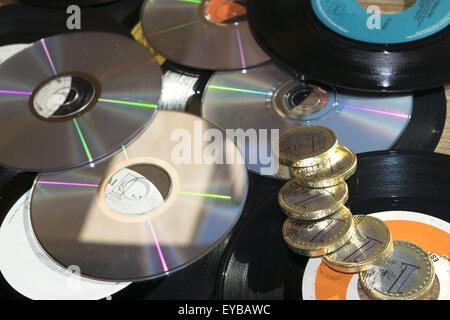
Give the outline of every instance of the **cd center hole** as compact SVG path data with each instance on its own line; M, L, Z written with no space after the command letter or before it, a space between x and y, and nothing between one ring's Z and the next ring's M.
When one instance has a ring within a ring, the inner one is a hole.
M246 21L247 17L246 0L206 0L204 6L204 15L206 19L213 23L220 25L235 25Z
M52 78L45 82L39 87L35 91L32 97L31 105L33 110L37 115L46 119L53 119L70 118L80 113L91 105L96 95L97 91L95 84L89 79L79 75L63 75Z
M64 105L68 105L69 104L74 103L74 102L78 97L78 93L76 89L72 88L70 88L65 101L64 104Z
M104 195L104 199L107 205L114 211L127 216L138 216L147 214L161 207L165 202L171 190L171 182L168 173L163 169L157 166L148 164L138 164L123 168L113 174L107 183Z
M322 109L323 105L321 96L318 91L314 87L310 86L303 86L299 87L295 87L289 92L287 94L285 98L285 102L289 110L299 115L310 115L318 112Z
M408 9L414 5L418 0L357 0L360 5L365 9L372 5L377 5L380 9L382 14L394 14L402 12Z

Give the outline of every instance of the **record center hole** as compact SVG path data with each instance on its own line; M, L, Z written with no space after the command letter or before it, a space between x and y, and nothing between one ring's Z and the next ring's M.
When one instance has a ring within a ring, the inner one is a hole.
M247 20L246 0L205 0L203 8L203 15L208 21L217 25L237 25Z
M158 166L147 164L138 164L123 168L113 174L107 183L104 195L104 199L109 208L118 213L127 216L142 216L162 207L168 197L171 190L171 181L168 173L163 169Z
M48 119L52 119L69 118L78 114L91 105L96 95L96 88L93 82L87 78L80 75L63 75L52 78L36 89L32 99L32 106L35 112L41 117Z
M382 14L394 14L399 13L405 11L413 6L418 0L356 0L366 11L368 7L374 5L378 6L380 9Z

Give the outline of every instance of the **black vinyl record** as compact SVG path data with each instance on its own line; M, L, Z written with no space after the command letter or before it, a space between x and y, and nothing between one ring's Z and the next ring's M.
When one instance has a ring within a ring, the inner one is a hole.
M71 5L86 6L92 6L104 4L117 1L119 0L20 0L20 1L31 5L47 7L67 7Z
M89 8L83 8L81 18L81 29L70 30L67 26L67 20L69 16L64 9L37 8L21 4L12 4L0 8L0 42L0 46L23 43L28 44L43 38L59 34L72 32L97 31L116 33L131 37L129 30L123 25L112 18L103 14L95 9Z
M145 299L158 300L173 300L188 299L195 300L217 299L217 283L220 266L225 250L233 233L232 231L215 249L198 261L184 269L178 271L163 278L147 281L135 282L114 294L108 298L115 300ZM16 202L31 188L36 175L29 173L20 173L0 188L0 224L4 222L5 217ZM249 182L250 186L246 205L241 217L234 230L246 219L248 212L252 212L265 197L281 187L282 182L250 174ZM0 299L28 299L13 288L0 271ZM11 239L9 243L21 249L23 244L13 244L17 239ZM6 178L5 174L0 174L0 178Z
M447 102L444 87L433 89L413 92L413 106L410 121L408 125L402 134L392 147L392 150L424 151L433 152L437 146L441 138L445 125L447 110Z
M358 154L358 168L354 176L348 180L349 192L349 199L346 205L355 214L367 214L389 211L385 214L405 217L410 215L424 217L431 221L438 218L441 224L448 224L450 220L450 170L450 156L433 153L398 152L396 151ZM279 208L277 200L277 192L274 192L253 212L232 239L224 258L219 288L219 294L222 299L306 299L311 297L306 292L308 288L305 282L313 283L314 279L306 278L305 273L308 268L309 258L292 253L285 244L281 232L283 222L286 218ZM448 231L444 237L444 250L448 250ZM393 228L389 225L394 238ZM418 233L412 236L419 237ZM332 275L338 277L338 273Z
M381 40L372 35L365 22L371 16L354 0L346 1L308 0L302 1L280 0L247 0L247 7L250 26L254 36L263 48L280 63L317 80L342 87L368 91L404 91L426 89L440 86L450 82L450 30L448 18L448 3L444 1L417 1L414 7L401 13L405 15L383 15L379 32L383 32ZM427 18L444 15L441 21L437 21L427 29L420 30L420 24ZM396 25L398 30L407 33L403 38L394 31L389 32L389 25ZM352 5L361 17L350 14ZM415 35L408 38L408 32Z

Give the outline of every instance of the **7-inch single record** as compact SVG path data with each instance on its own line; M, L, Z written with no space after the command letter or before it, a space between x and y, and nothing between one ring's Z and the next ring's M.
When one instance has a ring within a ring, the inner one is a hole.
M446 107L445 91L441 88L408 94L391 94L387 95L363 94L340 90L306 81L299 77L293 76L283 71L271 62L248 70L244 73L238 71L232 72L215 72L206 86L202 104L202 116L225 129L267 130L267 141L271 141L273 130L279 130L279 134L287 130L306 125L318 125L327 127L333 130L339 138L339 143L348 147L356 153L393 149L406 150L433 151L439 141L445 123ZM259 154L267 152L274 162L274 158L270 150L261 150L264 146L263 136L259 132L259 139L245 139L245 150L249 170L260 174L262 169L270 167ZM271 176L284 179L290 178L287 168L280 165L280 170Z
M51 171L71 168L87 164L106 156L119 149L142 130L154 115L161 90L161 70L147 51L131 39L110 33L87 32L54 36L40 40L10 58L0 65L0 115L4 121L0 123L0 163L5 166L32 171Z
M207 254L227 236L239 218L244 206L248 188L247 171L241 154L234 143L216 126L198 117L178 112L158 111L150 124L134 141L112 156L90 166L58 173L40 174L34 186L31 202L31 222L37 240L47 253L62 266L78 265L82 275L97 279L116 281L127 281L153 279L167 275L186 267ZM216 156L223 153L223 160Z
M18 3L2 7L0 11L0 46L12 44L28 44L46 37L66 33L93 31L109 32L131 37L129 30L123 25L112 18L103 14L96 9L92 8L83 8L82 12L81 29L68 29L67 24L68 15L64 9L31 7L23 4Z
M247 0L250 27L255 38L264 49L280 62L316 80L341 87L369 91L404 91L428 89L440 86L450 82L450 26L450 2L438 0L415 0L410 8L405 6L401 12L385 14L381 1L370 1L369 10L362 5L360 0L308 0L302 1L280 0Z
M186 1L172 0L157 0L153 1L146 1L142 6L141 19L145 36L152 47L166 58L174 62L190 67L202 69L221 70L243 69L266 62L270 59L258 45L251 34L248 26L247 17L246 1L212 0Z
M371 214L385 221L390 230L393 240L403 240L412 242L429 252L434 264L440 288L434 299L449 299L450 285L450 250L448 243L450 236L450 200L448 196L450 189L450 173L447 168L450 164L450 156L430 153L396 152L392 151L367 153L358 155L358 168L354 176L348 180L349 192L349 199L346 205L353 214ZM336 272L326 266L319 257L310 259L304 256L297 255L290 251L284 242L281 231L285 217L277 203L277 193L275 192L253 212L231 240L225 256L219 290L222 299L230 299L362 299L358 292L358 274L345 274Z

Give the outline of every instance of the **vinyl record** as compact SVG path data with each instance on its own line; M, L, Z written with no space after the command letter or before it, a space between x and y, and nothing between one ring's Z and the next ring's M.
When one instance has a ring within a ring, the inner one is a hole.
M445 123L446 107L445 93L442 88L408 94L391 94L387 95L361 94L319 85L288 74L271 62L248 70L244 73L238 71L232 72L215 72L206 86L202 104L202 117L226 129L251 129L267 130L267 141L271 141L273 130L279 129L279 134L294 127L306 125L318 125L330 128L338 135L340 144L347 146L356 153L393 149L406 150L433 151L439 141ZM256 173L261 173L262 168L268 169L269 165L259 154L267 152L274 162L274 157L271 153L271 149L261 150L264 146L261 142L262 136L260 132L258 139L245 139L245 150L249 170ZM290 175L286 167L281 166L279 171L269 175L283 179L289 179Z
M140 132L153 116L161 92L161 71L147 51L135 42L122 36L104 33L91 32L54 36L39 41L10 58L0 65L0 95L1 117L4 121L0 125L0 163L5 166L32 171L51 171L71 168L89 163L106 156L117 150Z
M52 7L67 7L71 5L86 6L93 6L100 5L112 2L119 1L117 0L18 0L20 1L27 4L35 6Z
M367 91L404 91L434 88L450 82L450 66L448 58L450 54L450 29L449 24L450 2L435 0L416 0L413 6L402 12L394 14L381 14L373 7L368 11L355 0L313 0L301 1L279 0L249 0L247 3L250 26L255 37L263 48L280 62L319 81L342 87ZM371 1L369 4L376 5L378 1Z
M277 180L266 178L253 174L249 174L249 187L247 199L244 210L238 222L229 235L210 252L201 259L189 266L175 273L164 278L146 281L136 282L122 290L112 296L113 300L145 299L156 300L216 300L218 297L217 286L221 265L225 250L231 238L246 219L264 199L273 192L281 187L283 183Z
M242 156L232 141L214 125L188 114L165 111L158 111L151 123L136 139L119 153L94 165L55 174L40 174L34 187L31 203L31 221L36 238L47 253L63 266L78 265L83 275L97 279L117 281L145 280L164 276L187 266L204 256L225 238L237 221L243 209L247 193L247 173ZM211 148L227 157L233 156L232 164L211 155ZM209 135L216 138L213 146L202 138Z
M132 283L117 292L105 298L115 300L143 299L158 300L178 300L185 299L196 300L217 299L217 283L220 265L226 246L237 227L241 225L248 212L252 212L270 193L280 188L282 183L276 180L264 178L250 173L249 178L249 190L244 212L232 232L209 253L199 260L186 268L163 278L137 282ZM0 185L0 195L3 199L0 203L1 220L6 221L6 213L10 212L11 217L12 208L32 185L35 178L35 174L21 173L7 185ZM51 291L46 289L48 286L55 287L62 284L55 279L60 273L45 279L46 283L40 288L36 288L31 281L21 288L11 286L0 272L0 299L23 299L28 298L15 290L22 289L23 293L29 292L40 294L34 298L51 295ZM17 269L20 273L33 275L35 270L39 268L41 270L48 266L57 271L62 269L58 264L52 262L30 270L27 266L21 265ZM72 285L64 295L76 292L77 286L73 286L80 278L73 282L73 277L67 278L62 278ZM7 242L12 246L17 238L14 234ZM41 261L48 262L48 255L44 252ZM21 248L29 249L27 240ZM90 280L82 277L82 284ZM118 285L113 283L118 288L127 284L123 283ZM84 291L84 299L89 298ZM2 183L5 177L1 173ZM20 257L27 256L21 253ZM32 237L28 233L27 238ZM106 282L100 282L103 286ZM27 268L26 273L23 268ZM98 282L94 280L90 282Z
M250 32L248 25L245 1L212 0L192 1L164 0L146 1L142 8L141 19L145 36L152 47L163 56L174 62L194 68L216 70L223 70L242 69L260 64L270 59L259 47Z
M81 29L69 29L67 26L68 15L65 10L61 9L40 8L27 6L22 4L11 4L0 9L0 25L3 25L0 29L0 46L12 44L28 44L39 40L43 38L59 34L86 31L96 31L116 33L126 36L131 36L129 31L125 26L113 19L92 8L83 8L81 20Z
M394 240L403 240L412 242L428 251L434 262L440 285L439 299L449 299L450 277L449 247L450 231L450 201L448 195L450 191L450 174L447 169L450 164L450 156L428 153L396 152L392 151L368 153L358 155L358 169L354 176L348 180L349 198L347 205L353 214L373 214L387 223ZM222 299L360 299L357 288L358 274L344 274L332 271L318 258L311 259L292 253L284 243L281 230L285 217L277 204L277 192L273 192L250 216L231 241L224 261L219 290Z

